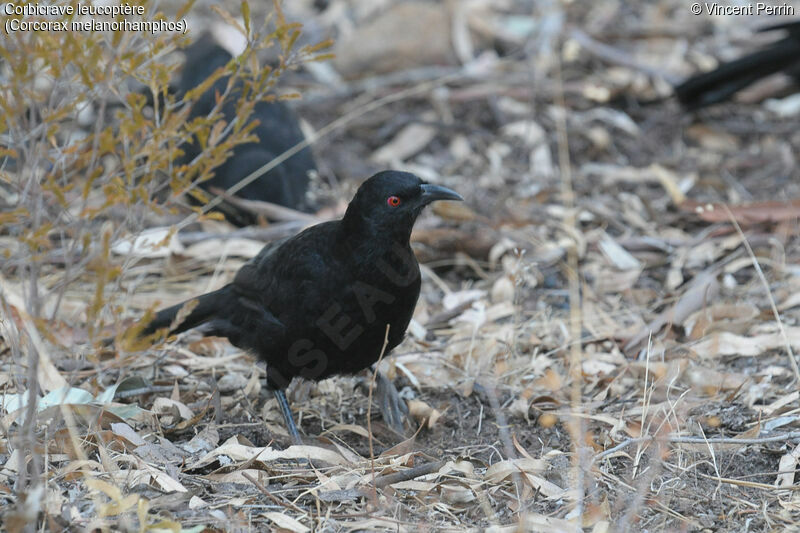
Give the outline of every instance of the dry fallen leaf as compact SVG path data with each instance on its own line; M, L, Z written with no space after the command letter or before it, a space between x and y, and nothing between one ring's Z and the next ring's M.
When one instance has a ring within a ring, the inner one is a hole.
M691 349L699 356L705 358L714 358L733 355L740 356L752 356L765 355L771 350L779 349L786 346L786 341L780 333L771 333L753 336L746 336L725 332L718 332L711 335L691 345ZM790 327L785 329L789 344L796 350L800 348L800 327Z
M715 271L705 272L694 279L689 285L681 297L674 305L661 313L636 335L629 339L625 346L626 350L635 348L652 334L656 333L665 325L669 323L676 324L682 324L689 315L706 305L712 304L716 300L719 290L719 285Z
M408 402L409 413L420 425L424 425L429 429L434 429L438 424L442 416L442 413L421 400L409 400Z
M790 488L794 486L795 475L795 471L800 460L800 445L798 445L789 452L783 455L779 462L778 470L779 472L774 483L777 488Z
M422 150L436 135L436 129L431 126L416 123L412 123L404 128L388 143L373 153L371 159L377 163L386 164L402 161Z
M294 518L276 511L270 511L265 513L265 516L277 526L281 529L291 531L295 533L306 533L312 530L309 527L305 526Z

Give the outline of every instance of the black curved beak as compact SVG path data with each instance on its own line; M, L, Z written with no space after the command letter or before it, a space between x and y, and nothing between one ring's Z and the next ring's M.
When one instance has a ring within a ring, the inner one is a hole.
M463 197L454 191L448 188L442 186L430 184L421 184L422 193L421 200L422 205L425 205L434 201L441 200L446 200L463 201Z

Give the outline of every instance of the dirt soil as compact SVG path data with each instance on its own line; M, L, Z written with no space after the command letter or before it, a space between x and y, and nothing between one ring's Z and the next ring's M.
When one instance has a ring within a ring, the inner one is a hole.
M699 112L685 112L671 96L671 83L752 49L771 37L751 32L773 18L692 16L687 3L670 0L628 4L609 0L542 5L525 0L453 3L411 2L405 13L394 2L331 1L287 4L287 16L303 21L305 40L335 36L337 58L323 65L339 74L335 84L312 68L289 72L281 83L303 94L293 105L313 132L344 116L349 121L312 145L321 170L314 184L323 217L337 215L362 179L383 168L406 169L462 193L464 205L434 207L419 220L413 241L423 266L423 292L407 340L379 365L408 401L411 414L406 436L392 434L368 399L371 374L292 384L288 394L307 446L292 447L275 403L263 388L264 369L223 340L189 334L137 351L89 343L77 312L59 319L55 332L76 342L46 342L55 369L70 385L97 394L122 382L110 404L55 408L40 414L36 432L47 474L38 514L43 530L319 531L773 531L799 528L800 506L795 475L800 454L797 353L800 348L800 106L791 102L792 83L784 78L749 88L732 101ZM262 243L257 237L228 251L225 238L163 257L148 257L123 274L118 302L125 310L121 329L154 305L172 304L224 283ZM13 488L23 462L7 438L21 427L11 417L2 422L6 443L0 451L0 502L18 505ZM413 34L415 15L446 19L451 39L408 43L379 25L385 16ZM25 373L0 338L0 383L9 394L18 392ZM65 291L65 309L88 302L95 281L87 274ZM213 220L198 228L216 237L236 229ZM212 26L214 12L198 4L197 27ZM391 58L380 56L381 43L396 40ZM355 57L353 39L376 57Z

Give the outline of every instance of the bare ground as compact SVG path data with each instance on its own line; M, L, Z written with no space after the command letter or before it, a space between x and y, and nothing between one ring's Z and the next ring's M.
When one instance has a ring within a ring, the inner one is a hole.
M509 42L514 20L505 18L489 43L476 37L478 51L501 51L478 76L451 66L422 82L416 70L405 70L394 83L373 75L376 89L350 81L346 92L332 90L301 71L289 79L305 94L297 109L315 130L387 95L410 93L353 120L314 146L322 171L322 197L342 203L362 178L385 166L409 169L463 193L466 207L439 208L420 221L414 244L427 267L414 330L382 365L409 401L420 432L404 441L390 432L368 400L369 376L335 378L318 384L294 383L289 395L309 446L291 448L276 407L261 388L262 369L224 342L189 336L138 352L90 345L76 312L58 319L46 344L54 370L70 385L96 395L127 378L144 377L106 404L76 402L42 411L35 431L46 473L43 493L24 497L13 491L24 461L7 439L0 450L0 497L14 510L29 496L45 529L244 531L271 528L293 531L489 529L493 531L770 531L797 528L798 375L789 360L800 347L800 292L798 112L780 117L756 95L691 115L669 98L663 77L686 75L713 60L753 46L746 36L759 21L692 18L683 4L666 0L636 7L603 2L570 5L554 42L560 61L535 37ZM118 301L127 308L128 324L157 301L170 304L226 280L259 243L228 251L216 240L163 258L145 258L124 276ZM21 391L25 370L15 363L8 343L2 345L2 385L8 395ZM65 309L79 309L94 285L88 273L67 291ZM570 29L579 28L619 52L615 57L576 43ZM489 8L494 15L529 15L531 6L522 1ZM24 292L12 273L6 273L5 301ZM3 419L4 436L19 432L19 419ZM409 478L383 484L381 478L402 472ZM19 511L6 510L8 524L18 524ZM58 276L58 265L48 265L46 275Z

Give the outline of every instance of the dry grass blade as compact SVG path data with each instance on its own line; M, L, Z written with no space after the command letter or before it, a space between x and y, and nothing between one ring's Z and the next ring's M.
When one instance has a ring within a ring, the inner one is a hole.
M757 273L767 296L774 317L779 329L780 333L784 340L786 352L788 358L795 377L795 383L800 384L800 369L788 338L783 322L781 318L767 280L755 255L748 241L736 219L727 204L724 205L727 214L731 222L735 227L745 247L752 262L753 266Z
M145 4L146 15L125 16L125 21L190 22L189 41L208 31L236 57L187 94L174 95L169 86L184 64L183 33L118 31L11 32L3 36L0 94L0 524L12 533L46 530L236 531L677 531L764 532L796 528L800 521L796 471L800 459L800 372L796 358L800 343L800 175L797 95L780 94L769 80L731 102L690 113L671 98L673 76L700 72L784 38L784 30L752 33L764 19L737 15L694 16L679 0L654 0L644 7L617 2L376 2L367 0L204 4L189 0L184 6ZM409 171L460 193L466 202L425 209L410 242L422 265L420 298L402 344L381 356L380 373L395 385L420 428L405 440L374 412L382 396L377 374L295 382L286 389L306 443L292 447L279 410L263 385L264 367L228 342L189 331L161 342L127 343L155 311L226 284L265 244L296 234L311 223L340 216L362 179L384 168ZM253 141L253 106L278 99L298 113L307 138L279 155L201 208L187 199L241 143ZM318 165L303 199L318 215L238 199L235 194L311 145ZM207 211L222 201L271 220L265 225L237 229ZM202 92L224 76L232 76L210 94L211 113L188 119ZM177 163L190 137L203 149L192 162ZM220 108L236 96L236 113L221 121ZM39 17L12 14L9 24Z

